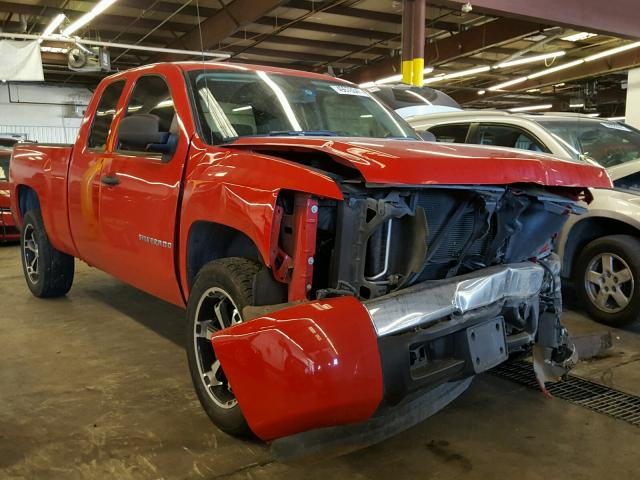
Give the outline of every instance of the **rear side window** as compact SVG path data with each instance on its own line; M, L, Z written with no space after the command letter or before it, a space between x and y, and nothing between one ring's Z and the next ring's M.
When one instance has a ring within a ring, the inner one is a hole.
M162 77L156 75L142 76L136 83L128 103L127 109L125 117L140 115L150 115L158 118L159 132L178 133L175 108L169 88L166 82ZM121 143L117 149L121 150L135 152L147 152L144 148L137 147L132 145L125 145Z
M437 142L458 143L465 143L470 126L469 122L460 124L440 125L428 129L428 131L434 134Z
M488 145L513 148L532 151L541 152L545 151L542 145L530 135L522 129L506 125L497 125L485 124L478 127L478 143L482 145Z
M89 148L104 150L111 126L112 121L115 114L117 105L124 87L125 81L117 81L106 87L101 96L89 135L87 144Z

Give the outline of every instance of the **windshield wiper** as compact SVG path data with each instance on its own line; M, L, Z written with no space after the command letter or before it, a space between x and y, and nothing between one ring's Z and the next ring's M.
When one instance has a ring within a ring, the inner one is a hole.
M294 130L288 131L270 131L268 136L340 136L337 132L326 130L310 130L296 131Z

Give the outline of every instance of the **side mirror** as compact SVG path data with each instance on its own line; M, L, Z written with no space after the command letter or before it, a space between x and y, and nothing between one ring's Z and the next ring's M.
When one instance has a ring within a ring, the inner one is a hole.
M150 152L163 153L163 161L168 161L175 150L177 145L177 135L160 131L160 120L157 115L149 114L139 114L125 117L120 121L118 136L118 140L122 149L139 149Z

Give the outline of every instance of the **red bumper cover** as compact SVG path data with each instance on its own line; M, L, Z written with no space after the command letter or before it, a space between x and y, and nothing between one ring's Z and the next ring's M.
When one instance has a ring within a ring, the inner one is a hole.
M382 400L383 392L382 372L376 334L367 311L359 301L352 297L339 297L292 307L232 327L212 336L213 346L246 419L253 432L263 440L271 440L311 429L363 421L372 415Z

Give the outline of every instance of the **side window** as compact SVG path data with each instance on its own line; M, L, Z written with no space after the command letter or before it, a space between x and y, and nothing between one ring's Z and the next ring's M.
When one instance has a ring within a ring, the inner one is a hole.
M129 99L125 117L140 116L150 116L157 120L159 128L159 132L166 132L174 134L178 133L176 114L174 105L168 85L162 77L155 75L150 75L139 78L136 83ZM139 146L132 145L128 145L120 141L119 143L118 150L131 152L142 152L149 153L146 149Z
M520 128L504 125L499 125L481 124L478 129L478 143L482 145L489 145L505 147L541 152L545 151L542 145L530 135Z
M470 126L470 123L457 124L441 125L430 128L428 131L434 134L437 142L458 143L465 143Z
M113 118L115 114L117 105L124 87L125 81L117 81L107 86L103 92L99 102L97 108L89 134L87 146L93 149L100 149L104 150L107 140Z

